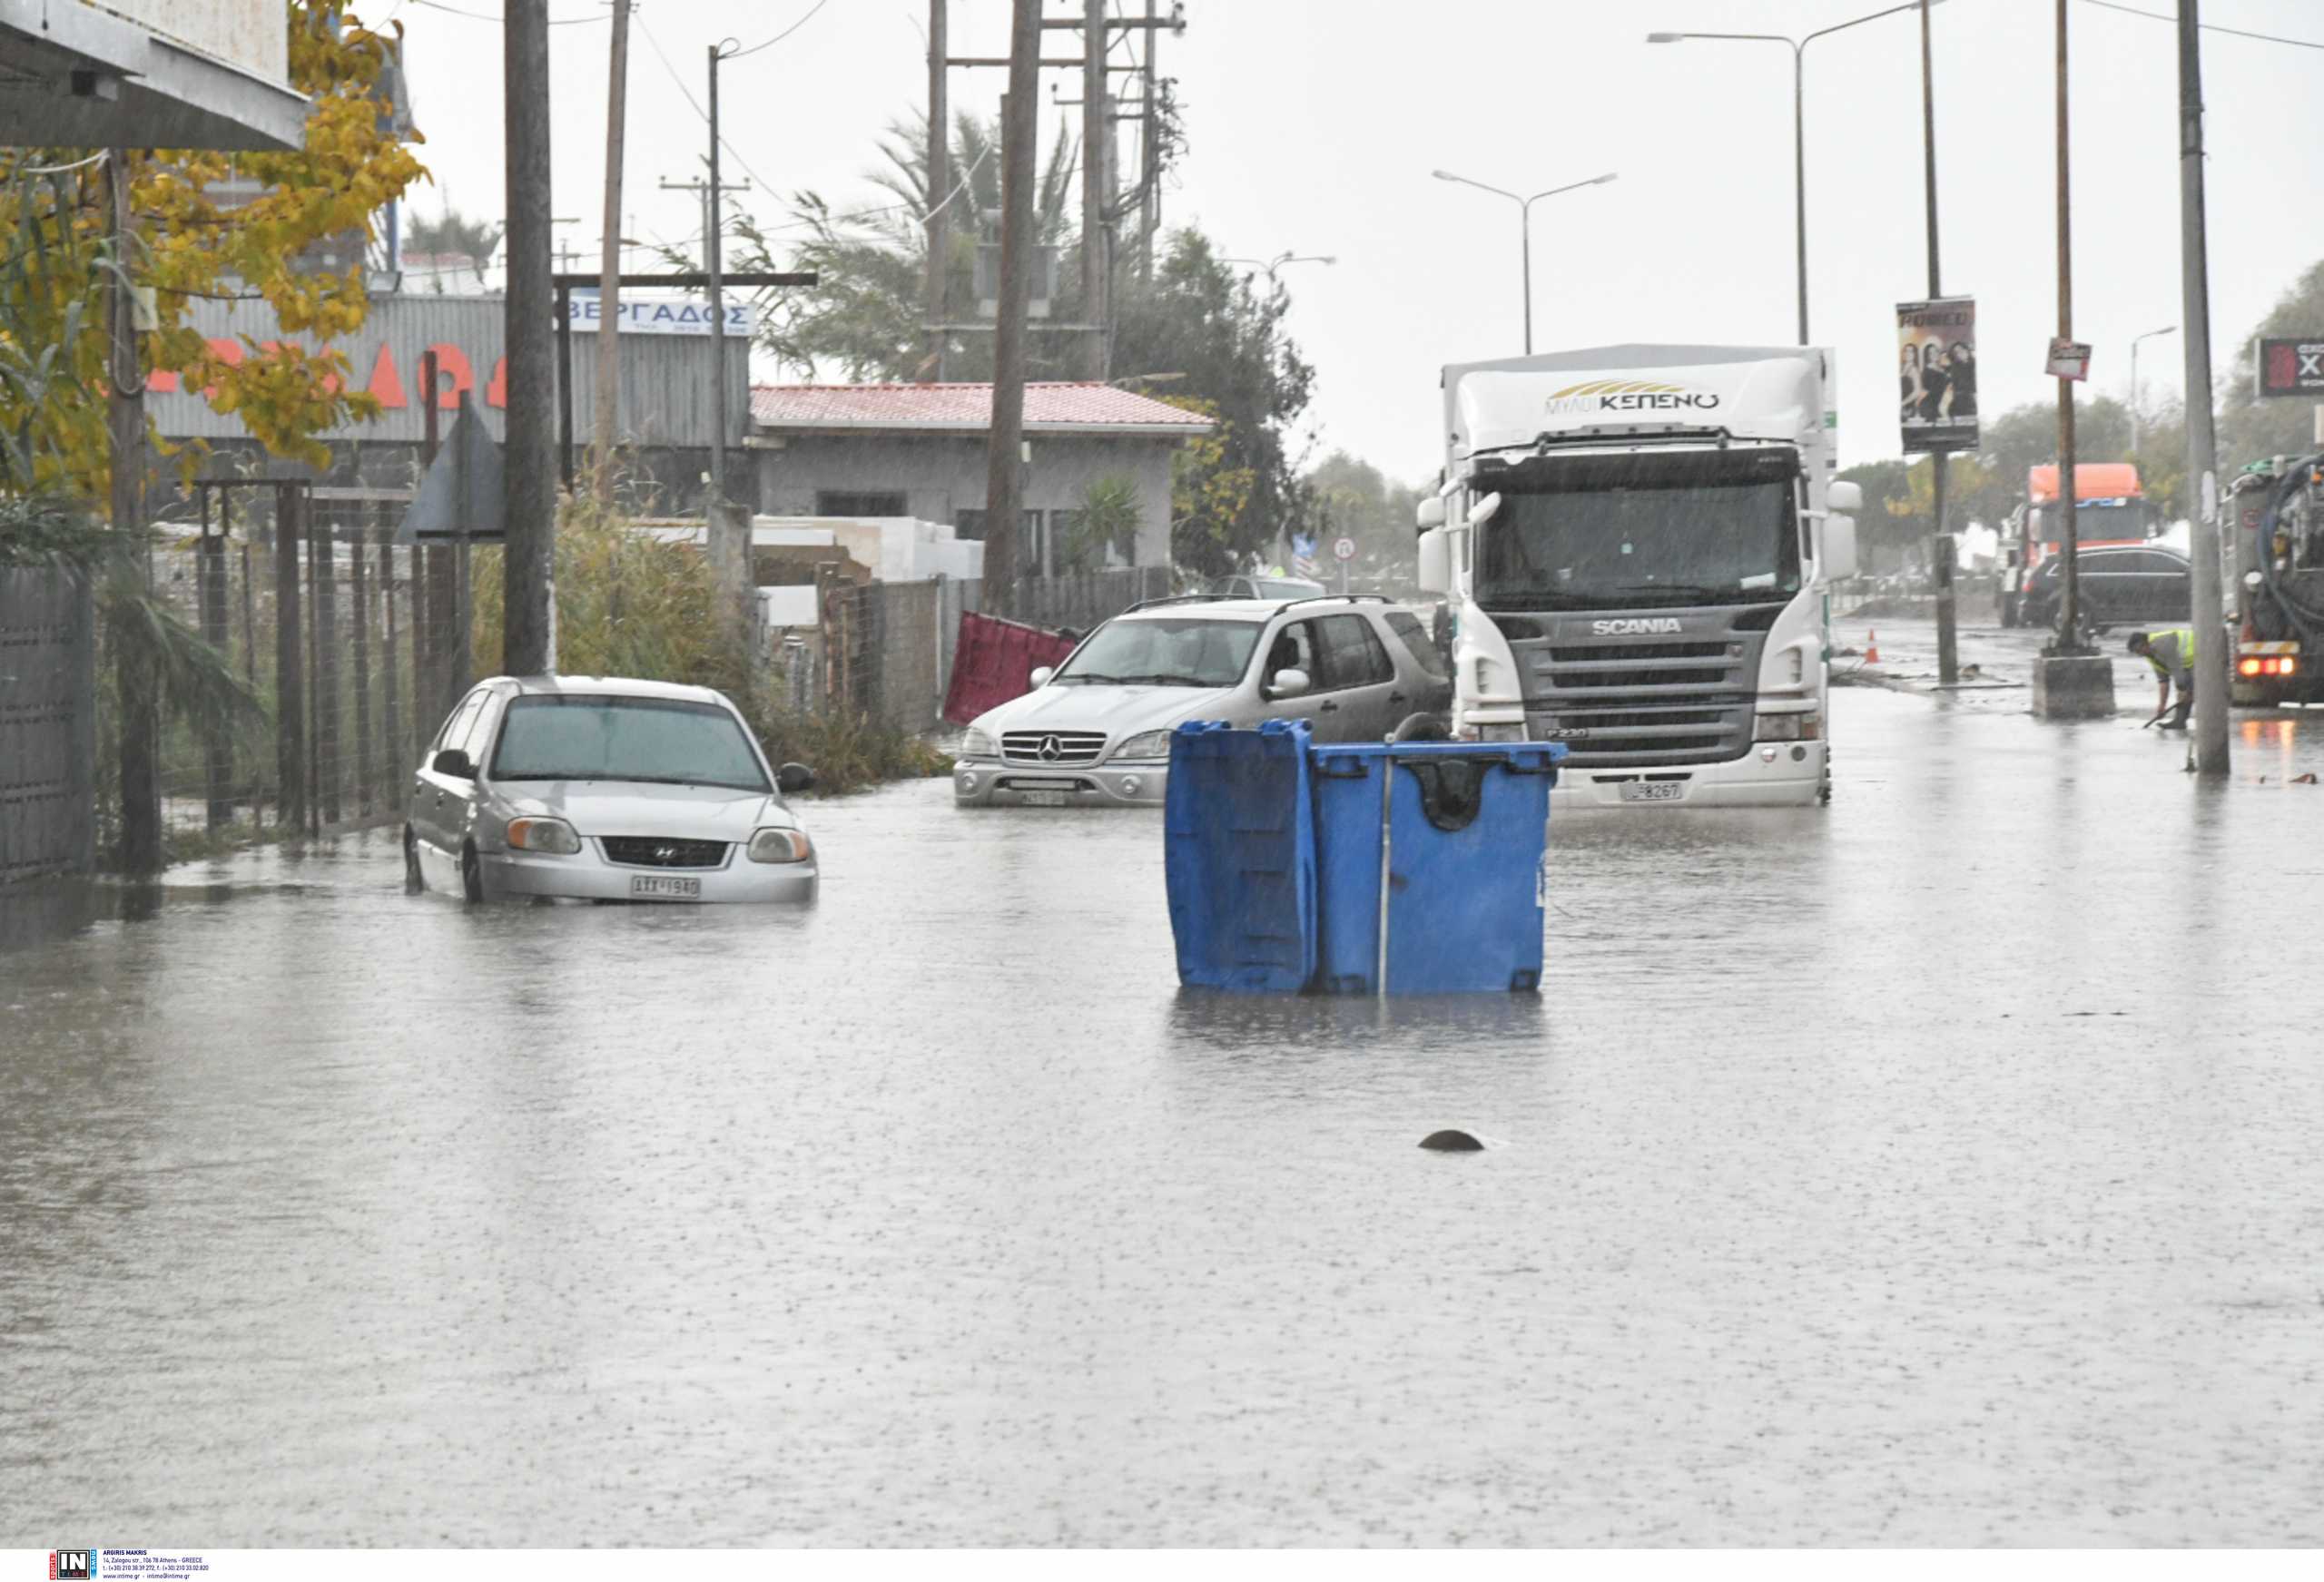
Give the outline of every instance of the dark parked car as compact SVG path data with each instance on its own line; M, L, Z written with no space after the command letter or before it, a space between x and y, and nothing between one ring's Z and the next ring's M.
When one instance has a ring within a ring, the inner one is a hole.
M2091 545L2080 549L2078 575L2081 606L2085 622L2093 628L2189 620L2191 607L2191 569L2187 555L2156 542L2133 545ZM2063 556L2053 555L2034 570L2023 598L2023 624L2031 627L2053 624L2063 594Z

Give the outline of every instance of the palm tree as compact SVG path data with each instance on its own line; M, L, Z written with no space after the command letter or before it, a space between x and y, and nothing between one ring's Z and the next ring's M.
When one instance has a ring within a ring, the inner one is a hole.
M739 270L793 268L816 271L821 283L811 290L762 299L760 343L791 367L809 375L820 365L837 365L852 379L907 379L931 378L923 329L927 219L931 207L927 121L924 116L891 123L879 145L882 161L865 178L895 201L843 212L812 192L799 193L788 230L805 230L806 239L791 244L789 265L776 261L784 243L777 230L740 216L734 267ZM972 303L980 220L1001 204L999 121L964 113L954 119L951 152L952 189L936 196L948 201L947 299L954 304ZM1042 169L1035 206L1035 232L1041 245L1067 250L1075 242L1073 202L1078 184L1078 147L1061 127ZM956 336L947 352L947 374L955 378L990 378L993 349L990 336ZM1060 287L1078 283L1078 271L1060 268ZM1036 340L1031 361L1039 372L1046 349Z

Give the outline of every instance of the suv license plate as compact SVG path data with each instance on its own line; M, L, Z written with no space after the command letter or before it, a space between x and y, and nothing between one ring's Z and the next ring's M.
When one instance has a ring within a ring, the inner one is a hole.
M1620 800L1627 802L1679 801L1683 797L1684 782L1675 781L1623 782L1619 788Z
M698 878L637 875L631 878L630 891L632 897L684 900L699 900L701 896L701 881Z
M1024 791L1019 793L1027 805L1049 807L1062 807L1068 805L1070 794L1062 791Z

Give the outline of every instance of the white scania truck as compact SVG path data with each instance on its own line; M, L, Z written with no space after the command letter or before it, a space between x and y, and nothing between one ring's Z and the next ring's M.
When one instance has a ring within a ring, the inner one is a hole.
M1561 740L1571 752L1556 794L1560 805L1781 806L1828 799L1825 585L1855 573L1856 486L1837 481L1830 351L1822 349L1627 345L1446 367L1442 377L1448 465L1442 491L1420 506L1420 582L1450 601L1456 622L1454 699L1446 726L1456 740Z

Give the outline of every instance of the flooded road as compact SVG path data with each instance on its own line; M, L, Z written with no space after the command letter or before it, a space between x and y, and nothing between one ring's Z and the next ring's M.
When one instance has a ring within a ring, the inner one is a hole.
M2000 703L1837 693L1837 801L1823 811L1561 821L1545 989L1538 999L1370 1003L1191 997L1176 989L1155 817L956 814L941 780L808 808L826 873L814 910L468 908L404 893L388 839L179 871L150 919L18 931L0 968L0 1543L355 1544L2324 1542L2324 789L2282 782L2324 762L2324 718L2270 720L2225 789L2178 773L2183 748L2125 722L2042 727ZM1459 1124L1502 1145L1439 1155L1417 1139Z

